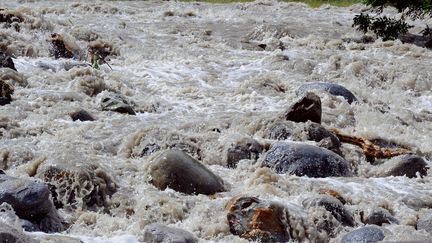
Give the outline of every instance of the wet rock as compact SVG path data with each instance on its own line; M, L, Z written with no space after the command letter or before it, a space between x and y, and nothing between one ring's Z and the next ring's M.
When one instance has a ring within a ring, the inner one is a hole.
M421 217L420 217L417 223L417 230L424 230L429 233L432 234L432 212L430 212L425 214Z
M15 67L14 63L12 59L9 55L5 53L0 51L0 67L6 68L10 68L16 71L17 71Z
M351 227L355 226L355 221L353 216L352 215L344 206L339 200L331 196L326 195L322 195L317 197L304 200L302 205L306 208L315 207L323 207L333 215L333 217L337 219L342 225Z
M406 176L410 178L416 177L418 172L421 176L425 176L427 173L428 165L423 158L415 155L402 155L393 158L389 160L378 166L375 172L376 176L384 177L391 176Z
M308 138L307 139L312 141L319 142L319 146L330 150L338 154L341 154L340 149L341 143L339 139L332 133L326 129L321 125L316 123L309 123L305 126L308 134Z
M167 242L178 243L197 243L198 239L191 233L187 231L177 228L170 227L163 225L154 223L154 224L147 225L144 229L144 241L150 243L163 243Z
M291 231L290 226L287 222L288 214L286 208L279 204L273 202L263 201L255 197L235 197L227 204L226 208L228 211L227 217L231 233L250 240L261 242L287 242L291 240L291 237L289 233Z
M50 35L52 36L51 37L50 40L52 44L51 53L56 59L61 58L73 58L74 56L72 48L68 46L65 42L63 38L60 34L54 33Z
M3 23L3 26L6 28L11 28L11 27L15 29L15 31L19 32L20 31L20 27L19 23L20 23L24 21L24 19L21 15L16 12L9 10L1 8L0 9L0 23Z
M188 194L204 194L209 195L226 190L225 189L222 180L208 169L202 164L181 150L166 150L157 156L153 161L150 167L150 174L152 178L151 183L161 190L165 189L168 187L174 190Z
M270 167L278 173L285 173L294 174L299 176L320 177L343 176L348 176L350 173L347 162L342 157L331 151L324 148L302 143L286 142L279 142L274 144L268 152L262 164L263 167Z
M106 92L102 95L101 100L101 104L102 110L108 111L112 111L122 113L133 115L137 115L136 114L131 105L129 101L122 95L117 93L110 92Z
M290 122L280 122L276 123L271 126L265 131L264 138L276 140L284 140L288 139L292 135L295 128L295 126Z
M0 81L0 106L8 104L12 101L12 95L14 92L14 87L5 81L1 80Z
M325 91L335 96L341 96L350 104L355 101L357 101L357 99L353 94L353 93L344 87L338 84L328 83L309 83L301 86L299 88L296 92L297 95L301 96L307 93L307 92L316 90L321 91Z
M70 116L71 117L73 121L78 121L76 120L83 121L93 121L95 120L91 114L86 111L81 109L81 110L76 111L71 113Z
M322 108L321 107L321 100L316 94L308 92L305 95L292 105L288 109L285 113L284 116L286 120L297 122L303 122L310 121L318 123L321 123Z
M383 240L385 236L383 231L380 228L372 226L365 226L367 227L360 228L352 231L346 235L342 238L341 243L373 243L378 242Z
M26 236L23 232L16 229L2 222L0 222L0 243L29 243L34 242L29 238L31 237Z
M0 80L4 81L15 87L19 86L24 87L26 87L28 84L27 80L20 74L16 71L12 69L8 68L1 68L0 66Z
M263 150L263 146L255 140L251 138L247 137L246 137L239 139L230 145L228 149L226 150L227 158L227 166L231 168L235 168L237 165L238 161L242 160L243 159L249 159L256 160L259 156L259 155Z
M107 207L109 203L109 197L117 191L117 185L111 175L99 165L88 158L84 158L77 156L74 152L65 153L65 155L51 158L41 164L36 171L36 177L42 179L49 184L52 197L57 208L74 208L93 209L99 207Z
M339 200L342 204L346 204L347 202L345 198L338 192L334 190L330 189L321 189L317 192L320 194L328 195L333 197Z
M383 224L398 224L398 220L394 217L391 215L389 211L383 208L374 208L370 210L369 210L364 217L363 222L366 224L372 224L380 226Z

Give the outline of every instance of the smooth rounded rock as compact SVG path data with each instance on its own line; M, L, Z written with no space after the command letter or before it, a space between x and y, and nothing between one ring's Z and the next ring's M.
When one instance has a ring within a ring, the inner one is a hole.
M266 155L261 166L271 168L278 173L285 173L294 174L300 176L318 177L349 176L350 174L348 164L344 158L333 152L324 148L302 143L286 142L278 142L273 145Z
M347 89L341 85L337 84L329 83L323 83L317 82L319 83L310 83L300 86L296 92L296 94L300 96L306 94L307 92L316 90L321 91L325 91L335 96L341 96L350 104L355 101L357 101L357 99L352 92Z
M393 158L389 160L378 166L376 170L376 175L385 177L388 176L406 176L410 178L414 178L417 176L417 172L421 176L427 175L428 165L424 159L418 156L414 155L402 155Z
M76 111L71 113L70 116L71 117L73 121L78 121L76 120L83 121L93 121L95 120L93 116L88 112L85 110L81 110L83 109Z
M193 158L183 151L174 149L172 150L167 150L160 153L152 162L150 169L150 174L152 178L151 183L161 190L165 189L168 187L174 190L188 194L201 194L210 195L215 193L224 191L225 189L222 180L197 160Z
M170 227L160 224L155 223L148 225L144 228L144 241L148 243L197 243L198 239L191 233L187 231L177 228Z
M286 218L288 218L287 211L282 205L274 202L260 200L259 198L253 197L235 197L229 201L226 207L228 211L227 217L231 233L247 239L259 242L287 242L291 240L290 231L290 225L288 225Z
M243 159L251 159L256 160L259 156L259 155L263 150L263 146L255 140L251 138L247 137L246 137L239 139L230 145L228 149L226 150L227 162L227 166L231 168L235 168L237 165L238 161L242 160Z
M313 140L311 141L319 142L320 146L330 150L338 154L340 154L340 149L341 143L339 139L332 133L326 129L321 125L316 123L310 123L306 125L306 128L308 136L308 140Z
M385 236L383 231L380 228L372 226L365 226L367 227L360 228L352 231L346 235L342 238L341 243L373 243L378 242L383 240Z
M355 221L353 216L352 215L344 206L339 200L331 196L326 195L322 195L314 198L307 199L303 201L303 205L305 208L316 207L323 207L333 215L342 225L351 227L355 226Z
M285 140L289 138L293 133L295 129L295 125L288 121L284 122L278 122L272 125L265 131L264 138L276 140Z
M297 122L303 122L310 121L318 123L321 123L322 110L320 97L313 93L309 92L302 97L292 105L291 105L285 113L284 116L286 120Z
M129 101L123 95L116 93L111 92L107 92L102 95L101 100L101 106L102 110L108 111L112 111L120 113L123 113L131 115L136 115L136 114L131 105Z
M429 212L420 217L417 223L417 230L424 230L429 233L432 234L432 212Z
M389 211L383 208L374 208L365 213L366 214L364 220L363 220L365 224L372 224L376 225L381 226L384 224L398 224L398 220L394 217L390 213Z

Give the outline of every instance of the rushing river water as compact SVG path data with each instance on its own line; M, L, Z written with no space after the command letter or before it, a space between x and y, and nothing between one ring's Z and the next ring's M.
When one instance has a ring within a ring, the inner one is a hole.
M71 225L62 235L78 238L85 242L138 242L143 240L143 230L146 225L156 222L184 229L191 232L203 242L248 242L230 233L224 208L229 199L238 195L249 195L280 202L295 210L300 210L303 201L322 188L330 188L338 192L350 203L347 207L359 221L360 211L379 206L389 210L400 223L383 226L387 241L428 240L432 235L415 229L417 219L432 207L431 175L421 178L369 176L374 169L356 146L342 145L346 159L355 166L354 176L346 178L309 178L275 173L247 160L243 161L234 169L225 167L224 147L238 136L250 136L263 143L273 142L262 138L265 122L275 117L297 99L296 90L306 82L328 82L342 85L354 93L359 101L349 105L343 98L320 93L323 107L322 125L339 129L345 133L372 139L379 138L406 145L429 162L432 155L432 72L431 65L432 51L415 45L392 41L385 42L378 40L369 44L354 41L362 36L351 27L353 17L365 7L359 4L349 8L324 7L312 10L306 4L265 1L228 5L163 1L24 1L0 0L0 7L12 10L29 20L18 32L12 28L0 28L0 46L15 56L14 61L23 83L15 88L14 101L0 109L1 132L0 151L9 153L2 165L7 174L28 178L28 166L42 158L53 163L95 163L119 186L108 202L109 212L100 208L59 209L60 213ZM225 181L229 189L212 197L201 195L187 195L168 189L161 191L149 183L148 164L152 157L142 154L144 141L155 141L163 145L174 139L185 141L199 146L200 160ZM64 68L84 61L88 43L98 38L112 46L112 55L108 61L112 70L104 63L99 71L88 67ZM123 94L133 103L136 116L100 110L100 99L108 90ZM60 33L73 48L79 60L55 59L50 56L50 33ZM73 122L68 114L78 109L85 109L95 116L96 121ZM341 228L331 242L339 242L342 236L353 228ZM12 219L3 215L1 220L11 223ZM31 233L33 237L47 237L41 233ZM423 26L416 23L415 32Z

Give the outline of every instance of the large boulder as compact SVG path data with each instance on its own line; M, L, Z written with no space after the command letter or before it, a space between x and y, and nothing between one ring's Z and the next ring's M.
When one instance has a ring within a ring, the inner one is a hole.
M337 154L327 149L303 143L287 142L278 142L273 145L266 155L261 166L271 168L278 173L285 173L294 174L299 176L320 177L343 176L349 176L350 174L349 167L347 161Z
M259 154L263 152L263 146L255 140L252 138L247 137L243 137L230 144L226 150L226 158L227 166L231 168L235 168L237 165L238 161L242 160L243 159L250 159L254 160L258 159L259 155Z
M313 93L308 92L292 105L288 109L284 114L284 118L291 121L298 122L303 122L310 121L318 123L321 123L322 110L320 97Z
M174 149L161 152L152 162L150 168L150 174L152 178L151 183L161 190L165 189L168 187L174 190L188 194L203 194L210 195L215 193L224 191L225 189L222 180L202 164L198 161L183 151Z
M21 231L23 230L20 231L2 222L0 222L0 243L27 243L34 242L27 236Z
M304 84L297 89L296 94L300 96L301 96L311 91L324 91L329 93L332 95L337 96L341 96L350 104L358 99L353 95L353 93L344 87L338 84L328 83L323 83L317 82L319 83L312 83Z
M417 172L421 176L425 176L427 173L428 165L424 159L418 156L414 155L402 155L393 158L389 160L378 166L375 170L374 175L379 177L396 176L406 176L410 178L413 178L417 176Z
M341 243L373 243L378 242L383 240L385 236L383 231L379 228L374 226L368 226L354 230L347 234L342 238Z
M231 233L250 240L261 242L287 242L292 240L290 234L291 228L286 219L289 217L287 210L280 204L273 202L260 200L259 198L253 197L235 197L228 203L226 207L228 211L227 217Z
M148 243L169 243L167 242L174 243L197 243L198 239L191 233L187 231L177 228L170 227L160 224L155 223L148 225L144 228L144 241Z
M9 68L13 69L13 70L17 71L15 67L14 63L12 59L9 55L5 53L0 51L0 67Z

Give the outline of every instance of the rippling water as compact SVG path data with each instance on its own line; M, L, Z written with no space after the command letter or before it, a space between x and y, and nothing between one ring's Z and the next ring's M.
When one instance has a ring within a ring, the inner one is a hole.
M223 155L224 147L235 136L248 135L262 142L271 142L262 138L264 123L284 110L296 99L295 91L302 84L309 82L328 82L341 84L353 92L360 101L351 105L341 98L321 93L324 126L338 128L346 133L371 138L381 138L407 145L427 160L432 156L432 92L431 51L414 45L393 41L365 44L352 41L362 36L351 28L353 16L363 10L360 4L346 9L326 6L314 10L303 4L266 1L229 5L173 2L109 1L99 2L23 1L1 0L1 6L15 11L30 20L19 32L5 28L0 28L0 45L15 55L15 67L29 84L16 88L12 104L0 108L0 118L6 127L1 138L0 149L9 152L9 157L3 166L7 173L24 177L30 163L40 158L60 158L70 161L97 163L111 174L119 188L110 201L117 205L108 213L98 210L60 211L72 225L64 235L79 238L86 242L135 242L143 239L143 228L150 223L157 222L185 229L193 233L204 242L241 242L246 241L231 234L226 219L225 205L232 196L247 195L279 201L297 210L304 199L313 195L321 188L331 188L339 192L352 203L347 207L355 213L372 206L386 207L401 223L387 226L386 241L431 239L427 233L415 230L416 218L432 206L431 176L411 179L404 177L368 178L368 171L373 169L356 147L344 145L347 160L357 165L356 176L348 178L324 178L318 179L278 174L243 160L237 169L226 169ZM148 156L140 157L140 141L144 138L165 143L168 136L197 142L201 151L201 161L226 182L230 189L212 198L203 195L191 196L169 190L159 191L149 183ZM87 67L65 70L65 66L84 62L87 45L96 36L110 44L119 53L108 61L112 69L103 64L100 71ZM98 104L102 94L90 97L85 91L97 89L97 85L123 94L134 103L137 116L101 111ZM55 59L49 56L49 35L58 32L73 46L82 60ZM68 114L79 108L86 109L98 119L94 122L72 122ZM346 228L331 242L338 242L341 236L352 229ZM417 31L423 26L415 22ZM258 44L266 44L264 51Z

